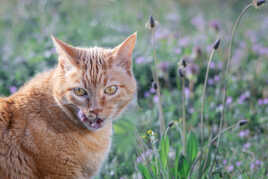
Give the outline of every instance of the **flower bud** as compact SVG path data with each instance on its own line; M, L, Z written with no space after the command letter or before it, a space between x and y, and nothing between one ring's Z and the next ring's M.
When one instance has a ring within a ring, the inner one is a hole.
M267 1L265 0L253 0L253 3L256 8L260 7Z
M150 24L150 28L153 29L155 26L155 21L153 17L154 16L150 16L150 21L149 19Z
M155 90L157 90L157 83L155 82L152 83L152 88Z
M174 121L170 121L172 122L169 122L168 127L170 128L174 125Z
M213 47L216 51L218 49L221 41L221 39L219 39L214 43Z
M183 67L186 68L187 64L186 60L185 59L184 57L182 60L182 62L181 62Z
M239 126L242 126L248 123L248 121L246 120L241 120L238 122Z

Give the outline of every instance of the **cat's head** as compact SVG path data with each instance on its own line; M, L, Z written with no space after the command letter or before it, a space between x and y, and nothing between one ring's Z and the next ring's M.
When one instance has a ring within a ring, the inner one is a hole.
M123 110L132 99L136 91L136 82L132 70L132 53L135 46L136 38L136 32L134 34L128 37L123 43L112 49L106 49L97 47L91 48L86 48L74 47L66 43L59 40L52 36L53 41L59 57L58 65L54 77L54 87L53 92L55 97L62 107L72 113L75 119L77 120L90 130L95 130L104 126L109 121L116 118Z

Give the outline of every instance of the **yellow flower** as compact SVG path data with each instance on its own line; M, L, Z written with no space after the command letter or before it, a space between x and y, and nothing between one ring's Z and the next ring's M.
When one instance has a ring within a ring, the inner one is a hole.
M151 130L148 130L147 133L147 134L151 136L155 133Z

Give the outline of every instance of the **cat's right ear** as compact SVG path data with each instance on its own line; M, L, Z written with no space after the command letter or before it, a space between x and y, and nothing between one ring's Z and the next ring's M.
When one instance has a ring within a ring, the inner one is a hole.
M53 41L54 45L56 48L56 50L60 58L58 59L60 60L59 63L63 63L60 65L63 67L65 63L66 61L70 64L76 67L79 67L79 49L76 48L58 39L52 35L51 36L51 37ZM65 61L65 62L60 61L62 60Z

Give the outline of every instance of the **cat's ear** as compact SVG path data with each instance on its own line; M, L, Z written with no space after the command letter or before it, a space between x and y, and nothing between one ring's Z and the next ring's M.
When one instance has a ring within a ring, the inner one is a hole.
M132 60L132 56L133 50L135 46L137 36L137 32L135 32L135 33L129 36L128 38L115 48L113 50L113 64L114 64L118 65L124 68L128 71L131 70Z
M79 50L76 48L56 38L52 35L51 36L51 37L53 41L54 45L59 56L63 57L63 60L66 60L72 64L70 65L73 65L77 67L79 66Z

